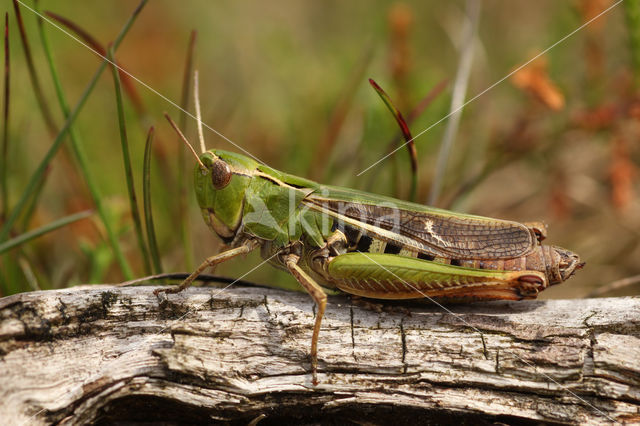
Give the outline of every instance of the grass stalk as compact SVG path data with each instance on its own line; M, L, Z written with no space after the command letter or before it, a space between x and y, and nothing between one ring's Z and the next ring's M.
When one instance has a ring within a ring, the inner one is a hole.
M191 174L187 172L187 168L185 164L185 153L184 149L178 149L178 173L177 177L178 185L178 219L180 226L180 232L185 262L187 270L192 270L195 268L191 237L191 225L188 212L187 196ZM182 84L180 105L181 109L179 118L180 128L186 134L187 120L187 115L185 112L188 106L191 82L191 76L193 72L193 67L195 46L197 38L197 33L194 29L191 33L189 40Z
M8 13L5 13L4 44L4 86L3 109L3 124L2 147L2 154L0 160L0 184L2 209L0 212L0 219L7 218L9 209L8 205L9 201L8 186L8 174L7 170L8 162L8 127L9 123L10 75L10 66L8 22Z
M123 159L124 168L127 185L131 213L134 224L135 233L140 252L143 258L143 262L145 274L149 275L151 272L151 264L147 247L143 235L142 224L136 196L127 132L122 97L122 93L118 68L115 63L112 48L109 48L107 52L108 58L112 65L115 94Z
M65 123L53 142L50 148L43 159L40 163L31 177L21 197L5 223L0 233L0 242L6 240L13 225L24 209L31 195L37 187L41 178L49 164L64 140L64 138L71 128L71 126L82 109L102 73L107 66L107 62L103 61L100 65L84 91L75 107L70 112L67 116ZM132 276L131 270L123 256L113 232L108 232L108 236L115 255L119 263L124 276L128 279ZM116 38L113 45L115 50L120 44L147 1L148 0L141 0L141 1ZM102 203L98 197L97 203L102 209ZM105 213L99 211L101 217ZM105 226L110 222L107 220ZM43 30L40 34L44 34Z
M22 45L25 56L27 67L38 105L50 135L53 136L59 132L52 115L41 85L35 66L31 52L31 48L27 37L25 28L20 9L20 6L17 0L13 0L13 5L15 13Z
M144 164L143 171L143 189L144 211L145 222L147 233L147 239L153 264L154 274L159 274L163 271L160 259L155 230L153 219L151 198L150 185L151 152L154 132L154 128L150 127L145 144Z
M95 205L97 211L104 228L113 251L125 279L130 279L133 275L132 271L120 247L112 221L109 217L103 202L103 197L91 172L90 164L84 149L84 145L80 140L74 128L69 125L68 129L72 150ZM54 62L52 53L44 27L42 20L39 20L39 31L43 48L54 84L60 107L67 121L71 118L71 114L67 100ZM108 62L105 60L99 69L101 74ZM40 17L39 11L37 12Z
M133 76L126 72L122 66L116 61L114 61L118 69L122 92L126 94L134 109L140 123L145 131L150 126L147 124L153 121L137 89L137 84ZM97 39L79 25L71 20L55 13L45 10L44 15L67 29L75 35L99 56L105 56L107 50ZM168 155L164 150L160 139L156 136L156 143L153 144L155 157L161 163L164 170L171 170L167 160ZM173 187L175 183L170 173L161 174L164 179L167 187L172 193L178 190Z
M88 32L72 21L60 15L49 11L45 11L44 14L48 17L70 30L76 35L100 56L105 56L107 52L105 48ZM129 74L123 71L118 63L114 61L114 62L118 67L121 85L125 92L128 96L138 114L145 114L144 107L140 96L136 88L135 83Z
M93 212L89 210L88 210L70 215L28 232L23 233L18 236L0 244L0 254L25 243L40 236L58 229L74 222L87 218L93 214Z

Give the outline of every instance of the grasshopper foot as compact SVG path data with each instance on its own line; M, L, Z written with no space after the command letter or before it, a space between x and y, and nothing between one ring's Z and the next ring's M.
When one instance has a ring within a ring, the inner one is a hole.
M182 285L185 283L179 285L175 285L168 287L160 289L154 290L154 294L158 295L160 293L171 294L175 294L180 292L187 288L190 283L189 281L186 285Z
M168 302L167 293L165 289L157 289L153 291L154 294L158 299L159 304L162 308L164 305L165 307Z

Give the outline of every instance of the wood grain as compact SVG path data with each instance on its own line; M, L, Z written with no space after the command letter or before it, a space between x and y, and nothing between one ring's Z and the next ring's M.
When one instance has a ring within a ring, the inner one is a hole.
M331 296L319 340L319 386L312 386L308 357L313 321L313 303L306 294L252 287L234 287L224 291L214 288L190 288L181 294L169 295L166 305L160 306L150 287L85 286L62 290L26 293L0 299L0 419L2 424L81 424L118 421L179 423L216 421L245 424L259 417L261 425L289 423L304 424L335 423L348 424L521 423L590 424L640 422L640 297L621 298L487 303L441 307L431 304L392 304L366 306L347 297Z

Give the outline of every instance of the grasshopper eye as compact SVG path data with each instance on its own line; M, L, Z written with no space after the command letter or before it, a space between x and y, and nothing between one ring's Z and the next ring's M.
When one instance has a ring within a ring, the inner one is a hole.
M228 164L223 161L219 160L213 163L211 167L211 177L213 186L218 190L222 189L227 186L230 181L232 174L231 170L228 165Z

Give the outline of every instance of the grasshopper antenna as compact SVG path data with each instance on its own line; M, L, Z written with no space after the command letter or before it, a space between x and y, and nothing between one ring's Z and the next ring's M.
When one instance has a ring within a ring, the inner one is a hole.
M196 113L198 134L200 145L201 151L202 153L206 152L206 148L204 140L202 125L201 114L200 102L199 95L199 83L198 70L194 70L194 100Z
M198 154L196 152L192 146L187 139L180 130L176 124L165 111L164 115L178 135L179 135L181 139L186 145L194 156L200 167L202 171L207 171L206 167L199 158Z

